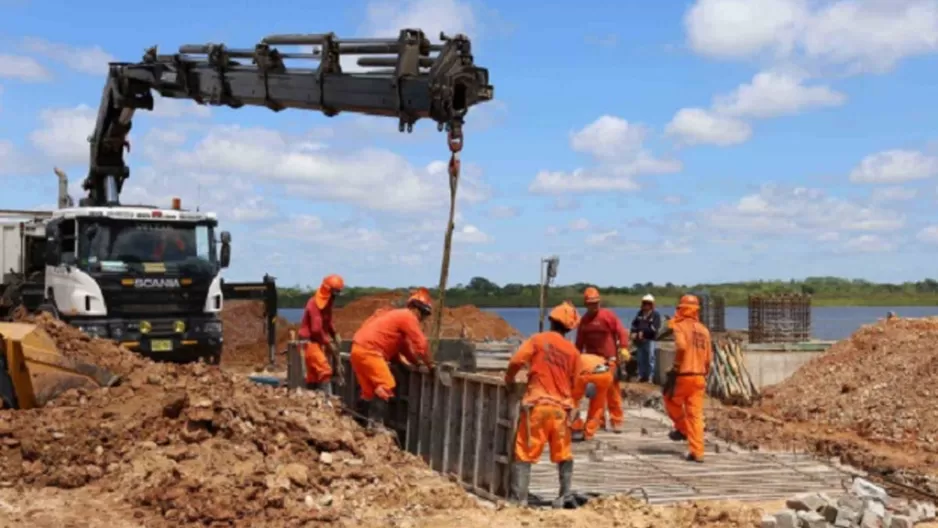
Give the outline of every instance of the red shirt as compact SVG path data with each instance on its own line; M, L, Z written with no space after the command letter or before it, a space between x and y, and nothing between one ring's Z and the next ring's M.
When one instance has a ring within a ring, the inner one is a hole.
M576 345L577 349L585 353L598 355L608 359L617 357L617 347L628 347L629 339L628 333L614 312L605 308L600 308L595 314L588 313L582 317L577 330Z
M322 310L317 306L314 294L307 302L298 331L298 337L301 339L306 339L317 343L321 345L325 345L329 343L331 336L335 334L332 317L332 301L330 300Z

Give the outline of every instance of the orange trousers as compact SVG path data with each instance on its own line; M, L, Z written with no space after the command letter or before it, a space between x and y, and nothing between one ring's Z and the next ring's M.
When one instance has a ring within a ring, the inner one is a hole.
M608 399L610 386L615 384L612 372L593 374L578 377L574 389L573 395L577 406L584 395L586 384L593 383L596 387L596 395L590 401L585 424L582 419L577 418L572 427L575 431L583 431L585 440L591 439L604 422L604 414Z
M376 396L386 401L393 397L393 393L396 386L396 382L391 372L390 367L385 358L380 352L365 349L353 343L350 353L350 363L361 391L362 400L370 401Z
M675 429L687 437L690 454L702 461L704 454L704 403L706 388L706 378L702 376L679 376L676 380L676 385L673 397L665 396L663 400L666 410L674 425Z
M606 405L608 409L611 424L613 428L621 427L624 423L625 418L621 390L618 382L613 381L607 390L607 400ZM611 370L615 372L618 366L616 361L612 360L608 363Z
M322 383L330 380L332 376L333 371L325 352L320 344L312 342L307 342L304 352L304 357L306 369L305 381L308 383Z
M520 462L535 463L539 461L545 447L549 444L551 461L557 463L573 459L570 431L567 422L567 411L558 405L546 404L538 404L531 407L522 407L515 442L515 459Z

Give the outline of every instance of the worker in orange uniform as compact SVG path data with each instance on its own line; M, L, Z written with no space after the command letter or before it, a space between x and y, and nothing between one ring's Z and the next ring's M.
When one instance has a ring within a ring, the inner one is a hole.
M618 363L626 364L631 358L629 350L629 333L613 311L600 307L600 292L594 287L588 287L584 292L584 302L588 310L579 323L576 340L576 348L583 353L596 355L602 357L613 373L614 381L607 390L606 400L613 432L620 433L624 422L624 413L619 383Z
M511 484L513 499L526 506L532 464L539 460L546 444L550 445L551 461L558 465L560 488L554 507L561 507L571 496L573 465L570 424L574 409L572 395L579 355L574 345L564 337L570 331L575 328L579 317L575 307L568 302L554 308L549 315L550 331L535 334L523 343L511 359L505 377L505 384L512 385L519 370L524 366L528 366L528 379L525 394L523 398L515 442L513 472Z
M306 374L305 380L308 389L321 391L329 395L333 394L331 381L333 369L326 354L327 349L342 377L338 346L338 339L333 322L333 306L335 297L341 294L345 283L341 276L333 274L324 278L320 286L312 297L307 302L297 334L300 340L307 341L304 351Z
M572 427L574 432L573 441L591 440L604 420L604 416L608 393L610 388L615 382L612 370L603 357L592 354L580 354L577 370L578 374L573 391L574 408L578 410L580 400L585 396L590 400L586 422L578 417Z
M429 368L433 366L428 353L428 341L421 328L421 323L432 314L432 302L427 288L421 288L409 297L405 307L378 312L368 319L354 335L350 355L351 365L361 390L361 405L358 409L360 414L367 414L369 420L374 424L382 422L387 410L388 400L393 397L396 383L388 364L402 356L413 365L423 364Z
M673 330L676 353L673 367L669 370L663 390L665 408L674 425L674 429L668 436L674 441L688 441L689 451L686 457L687 461L703 462L704 452L704 403L707 378L710 370L712 359L711 337L708 329L699 322L699 299L693 295L685 295L680 298L675 317L668 323Z

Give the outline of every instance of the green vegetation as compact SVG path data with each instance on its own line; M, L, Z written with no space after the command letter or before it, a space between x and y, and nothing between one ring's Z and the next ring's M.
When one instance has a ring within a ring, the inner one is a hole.
M727 306L746 306L750 294L763 294L802 293L812 295L812 306L911 306L938 305L938 281L932 279L898 284L881 284L857 279L853 280L833 277L814 277L803 280L777 281L757 281L716 284L703 284L690 286L673 284L657 285L650 283L621 287L600 287L606 306L638 307L642 295L652 293L660 305L672 305L684 292L697 292L724 296ZM447 291L447 306L472 304L482 307L534 307L538 305L539 288L537 284L508 284L501 286L482 277L475 277L466 284L458 284ZM590 284L579 283L570 285L551 287L547 304L553 305L567 299L581 305L583 290ZM299 308L304 306L314 288L279 288L279 305L285 308ZM348 287L340 300L340 305L363 296L390 291L386 288L366 287Z

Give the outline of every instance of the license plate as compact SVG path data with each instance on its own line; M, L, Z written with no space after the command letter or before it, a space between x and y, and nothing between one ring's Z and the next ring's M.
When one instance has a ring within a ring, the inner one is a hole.
M156 352L168 352L173 350L173 344L171 340L152 340L151 343L151 351Z

